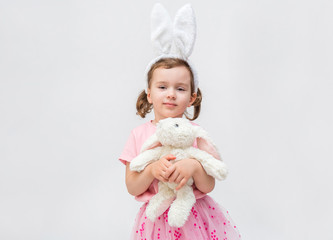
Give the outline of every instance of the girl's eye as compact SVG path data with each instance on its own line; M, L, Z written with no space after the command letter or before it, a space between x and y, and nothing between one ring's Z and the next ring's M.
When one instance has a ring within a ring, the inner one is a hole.
M162 89L166 89L166 87L164 86L160 86L157 88Z
M183 88L178 88L178 91L185 91L185 89Z

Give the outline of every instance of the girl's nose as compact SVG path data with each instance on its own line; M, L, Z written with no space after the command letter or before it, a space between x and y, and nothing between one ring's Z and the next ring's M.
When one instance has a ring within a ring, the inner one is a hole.
M176 97L176 93L175 89L171 88L168 89L168 93L167 97L170 98L175 98Z

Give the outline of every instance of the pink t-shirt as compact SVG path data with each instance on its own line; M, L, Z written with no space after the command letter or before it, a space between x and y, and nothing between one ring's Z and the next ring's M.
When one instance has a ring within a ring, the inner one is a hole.
M156 130L156 126L150 121L149 121L133 129L126 143L122 153L119 158L122 163L126 165L127 162L129 162L139 154L143 144L150 136L154 134ZM158 181L159 180L155 179L147 190L147 191L135 197L137 201L145 202L149 201L151 197L155 195L158 191ZM193 188L196 199L202 198L205 194L200 191L194 186ZM196 140L192 146L197 147L197 141ZM194 125L198 125L192 122L190 122Z

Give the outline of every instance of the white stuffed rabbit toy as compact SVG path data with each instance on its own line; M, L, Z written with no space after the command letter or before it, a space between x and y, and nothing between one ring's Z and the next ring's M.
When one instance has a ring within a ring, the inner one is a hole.
M207 174L219 180L225 179L227 175L227 169L225 164L220 160L214 157L210 154L193 146L195 139L206 141L211 145L215 147L205 131L201 127L191 124L191 122L183 118L167 118L158 122L156 131L144 144L139 155L130 162L130 170L140 172L149 164L160 159L162 157L169 154L175 155L176 159L171 162L187 158L193 158L200 162ZM157 194L152 197L146 209L146 214L149 219L154 222L156 217L160 216L170 205L168 216L168 222L170 226L180 227L184 225L196 200L192 189L193 179L191 178L182 188L177 191L175 189L178 184L166 182L159 182L158 186L159 190Z

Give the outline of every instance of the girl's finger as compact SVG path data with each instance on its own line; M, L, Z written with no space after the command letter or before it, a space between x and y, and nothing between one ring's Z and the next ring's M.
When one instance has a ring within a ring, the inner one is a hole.
M158 178L159 181L166 182L169 180L165 178L163 172Z
M165 170L166 174L165 172L165 178L167 178L167 179L172 175L175 170L175 165L170 164L172 165Z
M176 183L180 183L181 181L184 177L180 175L175 179L174 183L175 182Z
M177 170L172 173L172 174L169 178L169 182L175 182L175 181L179 176L180 174Z
M188 181L184 178L183 178L180 183L176 188L175 190L179 191L177 190L181 189L186 183Z
M176 158L174 155L170 154L169 154L164 157L164 158L169 161L170 160L175 160Z
M162 158L163 159L162 163L163 163L165 167L169 167L173 164L169 161L172 160L176 159L175 158L174 156L170 154L171 155L168 155Z
M172 163L167 160L166 159L164 163L163 161L164 166L166 169L173 165Z

